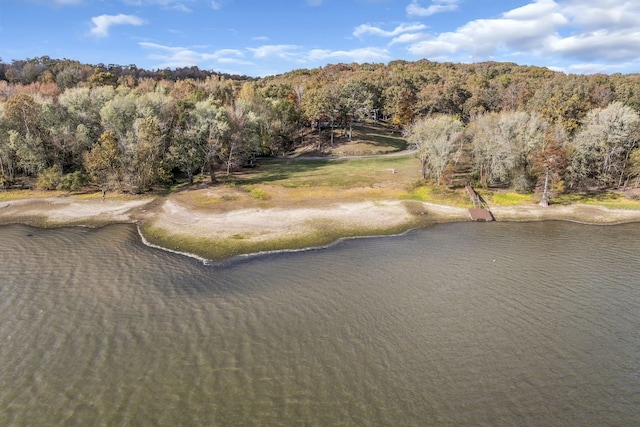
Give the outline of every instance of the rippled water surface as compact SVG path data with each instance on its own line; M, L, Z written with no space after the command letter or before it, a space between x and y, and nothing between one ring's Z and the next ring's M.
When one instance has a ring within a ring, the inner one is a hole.
M106 425L306 426L365 425L412 426L437 425L636 425L640 423L640 224L600 227L554 222L515 224L447 224L397 237L345 241L329 249L248 258L213 266L142 245L135 229L124 225L92 230L78 228L42 230L19 226L0 226L0 426Z

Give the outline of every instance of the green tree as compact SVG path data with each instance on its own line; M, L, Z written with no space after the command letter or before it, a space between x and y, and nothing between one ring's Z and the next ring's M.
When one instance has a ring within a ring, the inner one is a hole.
M134 121L138 118L136 106L136 96L128 89L123 91L118 91L114 97L110 100L101 108L100 113L101 123L104 130L112 132L117 139L122 142L132 137L133 133L133 127Z
M204 165L204 157L199 142L199 131L195 125L192 113L194 105L187 101L178 101L176 108L176 122L172 129L172 133L171 144L168 150L168 159L171 164L187 175L190 184L194 183L194 174Z
M84 187L87 183L87 176L80 171L76 171L74 172L65 174L61 176L60 181L56 188L59 190L68 191L70 192L78 190Z
M374 107L374 94L367 84L363 80L355 79L349 79L341 88L340 99L341 109L346 115L343 120L349 127L348 137L350 142L352 139L352 128L354 120L361 120L370 114Z
M210 98L203 101L197 102L191 116L189 124L190 130L203 155L203 165L208 171L211 183L217 183L216 168L221 161L223 154L225 136L229 129L229 125L225 107L221 106L214 99Z
M163 136L160 127L155 121L153 117L148 117L139 119L134 123L135 143L128 145L128 151L124 153L125 165L125 172L128 179L128 183L135 192L143 192L148 190L152 186L166 179L167 175L166 164L164 160L164 151Z
M256 115L260 148L262 153L268 155L277 155L285 153L293 147L302 122L302 112L297 93L288 85L279 85L271 84L262 89L255 98L250 109Z
M3 112L4 104L0 103L0 185L5 187L13 183L15 176L16 162L15 155L15 151L10 141L10 134L5 124L4 116Z
M103 107L116 96L115 89L109 86L102 86L91 89L84 87L67 89L59 96L58 101L64 111L65 117L64 121L68 124L70 129L77 129L80 124L84 126L90 139L94 141L98 139L103 131L100 112Z
M12 129L9 133L9 147L15 154L16 166L28 175L36 175L47 166L46 154L42 140L38 137L31 134L24 135Z
M156 91L140 95L135 98L136 112L137 117L142 118L147 118L152 117L159 128L163 135L168 135L176 119L176 104L173 98L165 93L161 90Z
M0 137L0 185L5 186L10 185L15 180L15 152L9 142L9 133L1 132Z

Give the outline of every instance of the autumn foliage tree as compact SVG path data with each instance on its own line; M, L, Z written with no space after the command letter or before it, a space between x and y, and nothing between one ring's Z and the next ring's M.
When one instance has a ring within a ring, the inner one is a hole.
M97 142L90 151L86 152L84 156L84 168L89 174L93 182L105 190L116 188L120 190L123 178L122 153L114 134L110 131L106 131L101 136Z
M0 63L0 184L7 187L22 181L35 182L39 176L48 189L58 180L67 188L78 187L86 174L99 186L139 192L182 178L192 182L199 172L215 183L220 172L231 174L256 156L282 155L312 143L321 152L347 140L334 141L334 129L342 126L345 137L353 120L371 120L374 125L407 129L409 141L419 147L424 176L440 182L462 146L466 171L484 185L498 185L524 191L532 191L548 171L559 192L566 181L568 190L593 186L613 188L640 182L637 116L640 109L640 74L577 75L555 72L547 68L495 62L468 64L441 63L430 61L392 61L387 64L334 64L314 69L302 69L258 79L221 74L188 67L150 71L131 65L82 64L76 61L44 57ZM435 125L446 121L455 131L442 135ZM464 140L451 137L459 132L461 123L465 131Z

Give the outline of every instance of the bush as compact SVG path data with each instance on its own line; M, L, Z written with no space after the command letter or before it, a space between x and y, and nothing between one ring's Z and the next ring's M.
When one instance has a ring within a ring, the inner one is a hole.
M36 187L40 189L47 190L55 190L60 182L62 173L61 168L57 165L52 166L52 167L42 170L38 176L36 182Z
M267 193L262 189L258 188L253 188L250 192L251 197L255 199L262 200L266 200L268 197Z
M66 174L62 176L59 183L56 188L59 190L68 191L76 191L80 189L86 185L88 181L87 176L80 172L81 171L77 171L72 173Z
M535 185L535 181L533 177L529 173L525 172L521 172L516 175L512 181L512 187L516 192L521 193L529 193L534 189Z

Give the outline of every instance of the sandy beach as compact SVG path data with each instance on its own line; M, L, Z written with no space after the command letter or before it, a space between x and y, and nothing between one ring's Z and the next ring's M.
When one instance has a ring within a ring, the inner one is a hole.
M127 200L91 198L87 199L75 196L59 197L8 200L0 202L0 224L23 223L39 226L62 226L66 225L97 226L113 223L134 223L151 226L155 230L161 230L165 238L202 239L212 242L228 239L240 239L257 247L272 240L293 237L303 237L317 232L319 227L343 230L345 237L350 229L369 230L375 235L377 230L410 228L416 223L415 215L427 215L431 222L470 221L468 209L423 202L413 202L410 210L404 201L377 201L345 202L312 207L280 208L248 208L221 212L215 209L200 208L194 209L187 207L171 196ZM575 204L571 205L542 207L537 205L527 205L507 207L497 206L490 208L497 221L520 221L565 220L593 224L615 224L629 222L640 222L640 210L611 209L599 206ZM416 206L422 212L416 213Z

